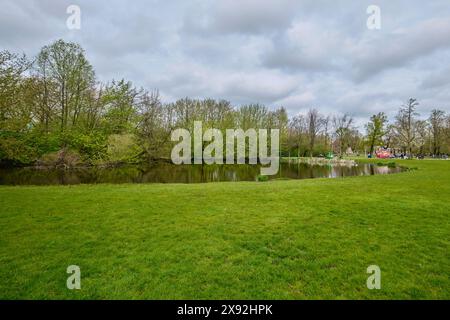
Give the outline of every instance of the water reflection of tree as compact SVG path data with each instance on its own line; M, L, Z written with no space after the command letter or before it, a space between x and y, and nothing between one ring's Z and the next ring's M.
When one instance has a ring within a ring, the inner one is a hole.
M260 173L260 165L239 165L174 165L170 163L164 162L145 167L133 166L114 168L89 168L65 170L61 169L42 169L22 168L0 169L0 184L10 185L15 184L24 185L31 184L35 185L56 184L101 183L191 183L219 181L255 181ZM392 168L385 166L376 166L372 164L360 164L356 166L322 165L312 165L298 161L294 163L281 163L279 172L276 176L268 177L272 180L276 177L294 179L353 176L358 175L369 175L393 173L403 171L400 167Z

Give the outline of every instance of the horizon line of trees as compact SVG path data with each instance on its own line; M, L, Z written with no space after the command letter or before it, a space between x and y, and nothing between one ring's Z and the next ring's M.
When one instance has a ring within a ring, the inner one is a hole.
M409 155L418 154L438 155L450 153L450 115L442 110L434 109L426 120L418 119L418 101L412 98L401 107L391 123L383 112L371 116L362 134L356 127L352 115L324 115L314 108L290 118L283 107L272 110L261 104L250 104L237 107L225 100L183 98L171 103L162 103L158 91L137 88L124 79L103 83L96 80L94 69L87 59L81 45L60 40L44 47L34 59L4 50L0 52L0 163L31 164L41 161L63 161L68 154L76 155L76 160L85 163L116 162L138 162L170 157L170 151L174 143L170 141L170 134L174 128L193 129L193 121L202 121L204 129L253 128L280 129L280 142L281 154L285 156L317 156L332 152L341 156L351 150L360 153L373 153L378 146L392 148Z

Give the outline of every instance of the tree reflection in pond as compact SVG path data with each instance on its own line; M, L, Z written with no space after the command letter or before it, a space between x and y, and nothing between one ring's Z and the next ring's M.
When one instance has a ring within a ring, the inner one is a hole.
M98 168L94 167L65 170L61 169L10 168L0 168L0 184L5 185L67 185L71 184L120 183L194 183L228 181L256 181L260 171L260 167L255 165L176 165L164 162L160 162L147 166L130 166L115 168ZM377 166L373 164L343 165L324 165L301 163L281 163L278 174L270 177L270 179L293 179L326 178L396 173L404 170L399 167Z

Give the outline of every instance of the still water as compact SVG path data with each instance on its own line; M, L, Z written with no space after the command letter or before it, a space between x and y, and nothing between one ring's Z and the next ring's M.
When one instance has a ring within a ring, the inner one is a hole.
M147 166L130 166L115 168L99 168L95 167L65 170L59 169L13 168L0 168L0 185L66 185L70 184L121 183L196 183L226 181L255 181L260 173L259 165L176 165L164 162L160 162ZM404 169L397 167L377 166L373 164L343 165L312 165L304 163L281 163L278 175L268 177L271 179L293 179L326 178L397 173Z

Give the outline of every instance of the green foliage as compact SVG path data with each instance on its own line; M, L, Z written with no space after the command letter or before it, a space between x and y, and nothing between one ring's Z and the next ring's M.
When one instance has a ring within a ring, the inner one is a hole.
M122 133L130 132L136 124L137 111L136 108L136 98L140 92L133 87L131 82L127 82L123 79L119 81L113 81L112 84L106 87L105 92L102 97L102 100L105 105L106 113L104 118L103 125L107 133L119 134Z
M269 176L265 175L258 175L257 177L257 181L262 182L270 181L269 180Z
M370 122L365 125L367 133L366 142L369 147L369 153L373 155L374 147L376 146L380 146L384 145L383 137L386 133L386 129L385 127L388 120L386 115L382 112L371 116Z
M396 168L396 166L397 166L395 162L391 162L387 163L387 166L391 168Z
M396 168L397 166L396 162L387 162L385 161L383 162L380 161L375 164L378 166L387 166L391 168Z
M11 132L0 132L0 159L3 161L8 162L19 165L28 164L32 162L37 159L39 153L36 147L35 147L29 143L26 138L23 134Z
M48 134L37 131L33 131L20 133L14 132L6 132L4 131L0 133L0 159L6 160L13 163L30 165L47 154L52 154L58 151L62 148L68 148L74 152L79 153L84 162L89 163L104 158L106 154L106 144L104 136L97 134L85 134L73 131L53 134L49 133Z
M228 129L236 128L249 129L280 129L280 154L284 156L322 156L330 151L342 157L349 147L355 152L360 152L368 145L371 153L375 146L383 144L409 152L441 154L450 150L450 118L444 111L434 110L427 121L415 120L417 101L412 98L400 111L395 124L386 129L387 117L383 112L373 115L366 126L367 134L364 140L353 124L354 118L347 114L333 117L320 114L317 109L310 109L306 115L299 114L289 119L286 109L282 107L274 108L258 104L250 104L237 107L225 100L182 98L173 103L162 103L158 90L150 91L136 88L132 83L123 79L106 83L97 82L93 68L89 62L82 47L76 43L57 40L41 49L33 63L25 57L6 51L0 51L0 132L9 132L0 143L0 161L11 161L15 163L30 164L45 155L66 148L78 152L85 163L97 163L103 161L127 161L135 158L135 154L139 154L142 161L169 158L173 144L170 140L171 131L176 128L192 129L194 121L202 121L204 129L217 128L223 133ZM126 138L111 139L108 152L108 139L110 135L136 136L134 143ZM34 72L27 72L32 66Z
M69 148L70 149L78 151L85 162L92 163L98 160L105 158L106 152L107 152L106 137L99 133L95 133L87 134L75 131L69 131L61 134L61 144Z
M135 162L137 158L140 154L142 152L142 148L137 144L135 135L129 134L113 134L108 137L107 146L107 156L109 161L114 162Z
M40 155L48 153L54 152L60 149L61 145L61 138L59 134L43 133L37 130L36 131L32 131L25 135L26 140L28 145L33 145L37 150L37 154Z

